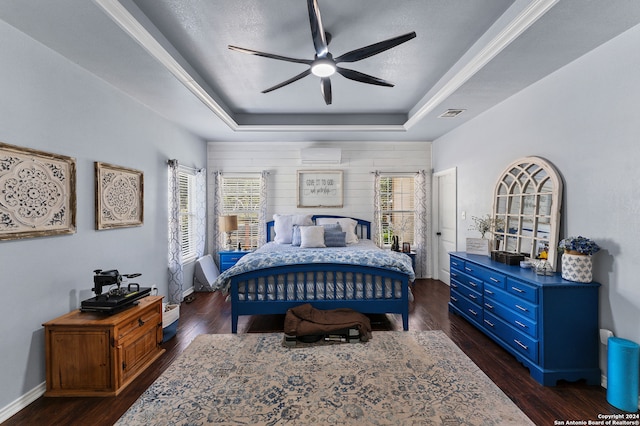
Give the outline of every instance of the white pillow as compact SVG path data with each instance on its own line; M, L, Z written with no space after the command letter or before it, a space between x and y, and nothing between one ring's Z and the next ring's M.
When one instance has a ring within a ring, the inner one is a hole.
M300 227L301 241L300 248L322 248L326 247L324 239L324 227L320 226L306 226L304 227Z
M355 232L357 221L353 219L349 218L316 218L316 224L319 225L333 224L337 223L341 225L342 231L346 232L346 244L354 244L358 242L358 238Z
M274 220L274 226L275 234L274 242L281 244L292 244L293 225L313 225L312 216L310 215L286 215L274 214L273 218Z

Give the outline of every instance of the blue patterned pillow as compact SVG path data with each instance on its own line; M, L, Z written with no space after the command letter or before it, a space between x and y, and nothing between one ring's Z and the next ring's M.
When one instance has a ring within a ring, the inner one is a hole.
M338 231L333 230L329 231L325 229L325 235L324 233L325 243L326 247L346 247L346 232Z
M292 246L300 246L301 244L301 236L300 227L309 226L307 225L293 225L292 234L292 243L291 241Z

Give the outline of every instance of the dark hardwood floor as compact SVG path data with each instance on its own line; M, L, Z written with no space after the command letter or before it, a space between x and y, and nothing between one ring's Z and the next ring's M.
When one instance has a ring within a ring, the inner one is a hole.
M432 280L418 280L414 287L415 301L411 307L410 330L442 330L523 410L536 425L554 425L555 421L598 420L601 414L625 413L606 403L606 389L599 386L589 386L581 382L573 383L560 382L556 387L543 387L531 378L528 370L513 357L460 317L448 312L449 287L441 282ZM230 306L219 293L195 293L196 299L188 304L182 303L177 336L162 345L166 350L164 355L119 395L111 398L60 398L42 397L6 421L3 425L112 425L140 395L182 352L198 334L230 333ZM238 329L239 333L252 332L282 332L284 315L241 317ZM393 315L371 316L374 330L402 330L401 317Z

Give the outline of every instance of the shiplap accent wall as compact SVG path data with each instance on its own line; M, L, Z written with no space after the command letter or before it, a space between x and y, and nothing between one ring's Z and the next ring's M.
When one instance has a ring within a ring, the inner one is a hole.
M308 212L314 214L318 213L350 216L373 221L373 171L392 172L431 170L431 142L364 142L358 141L328 142L208 142L208 211L212 212L213 171L221 171L225 174L270 171L269 181L268 218L275 213L283 214ZM297 208L296 190L297 170L326 170L343 170L344 208ZM336 147L342 149L342 159L340 164L316 165L301 164L300 150L312 147Z

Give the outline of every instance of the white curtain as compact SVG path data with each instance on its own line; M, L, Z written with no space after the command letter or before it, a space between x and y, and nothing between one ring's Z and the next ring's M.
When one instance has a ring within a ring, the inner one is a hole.
M169 225L168 264L169 273L168 294L168 303L175 304L182 302L183 298L183 286L184 282L183 275L183 267L180 236L179 203L179 183L178 170L179 166L177 160L168 160L168 193Z
M195 246L196 252L196 257L199 258L204 255L206 236L206 169L198 169L195 174L195 236L196 242Z
M381 204L380 183L381 175L379 171L375 171L374 174L374 223L372 239L376 245L381 246L382 242L381 237L382 221L381 208Z
M225 244L223 234L220 230L219 222L218 218L223 214L223 179L222 172L218 171L214 173L215 182L213 207L214 211L213 218L213 228L212 232L213 236L213 248L212 253L216 253L216 257L219 251L223 250Z
M259 224L258 245L259 247L265 244L267 239L266 230L267 203L268 189L268 179L269 171L262 171L260 179L260 195L258 220Z
M428 201L430 197L431 190L430 177L423 169L416 174L414 181L414 210L415 223L414 236L414 245L413 249L416 253L415 262L415 269L416 277L424 278L428 278L432 276L431 265L428 254L430 245L430 237L429 230L431 227L430 210L428 207Z

